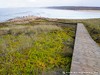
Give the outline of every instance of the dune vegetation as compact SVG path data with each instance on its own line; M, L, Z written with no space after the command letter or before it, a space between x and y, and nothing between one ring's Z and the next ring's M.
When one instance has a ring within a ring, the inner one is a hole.
M39 19L20 21L12 21L0 23L0 75L63 75L63 72L70 72L71 63L74 44L75 34L76 27L76 23L80 23L78 22L84 23L92 38L100 45L100 19L91 19L77 20L59 19L55 19L37 18Z
M74 20L68 19L70 20L66 19L68 20L65 19L61 19L63 20L57 20L58 22L71 23L83 23L86 27L91 36L94 40L95 41L99 44L100 47L100 19L78 19L76 20L72 19Z
M57 74L63 75L63 72L70 72L71 61L72 59L72 54L74 45L75 31L76 25L74 24L65 24L54 22L50 22L49 20L45 19L37 19L39 20L30 21L27 23L10 22L0 23L0 75L59 75Z
M83 21L83 22L86 26L90 34L94 40L95 41L100 45L100 19L97 19L93 20L89 20L85 21L87 20Z

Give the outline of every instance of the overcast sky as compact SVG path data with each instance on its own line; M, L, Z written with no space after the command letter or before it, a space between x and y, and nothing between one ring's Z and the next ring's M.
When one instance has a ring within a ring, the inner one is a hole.
M100 8L100 0L0 0L0 8L13 7L39 7L44 6L42 7L47 6L99 6Z

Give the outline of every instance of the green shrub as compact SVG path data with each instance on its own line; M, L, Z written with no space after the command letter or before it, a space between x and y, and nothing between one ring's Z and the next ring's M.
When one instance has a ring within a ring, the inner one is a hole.
M3 75L41 75L46 74L53 71L58 72L61 68L61 72L65 71L69 72L70 70L71 61L72 55L72 51L74 38L74 30L73 30L70 28L66 28L66 29L59 27L51 25L51 26L42 25L41 27L40 25L31 27L30 26L21 32L19 30L20 34L16 35L13 35L12 31L15 34L19 32L18 31L18 30L13 31L12 29L11 32L11 34L8 34L0 36L0 74ZM30 32L31 29L31 34ZM38 29L39 27L39 31ZM41 29L41 33L40 31Z

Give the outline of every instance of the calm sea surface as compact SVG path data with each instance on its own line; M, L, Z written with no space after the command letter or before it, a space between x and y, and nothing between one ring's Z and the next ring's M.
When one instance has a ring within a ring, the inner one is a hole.
M0 22L5 21L12 18L26 16L31 15L44 17L53 18L68 19L80 19L95 18L100 18L100 11L81 11L69 10L65 10L53 9L39 8L0 8Z

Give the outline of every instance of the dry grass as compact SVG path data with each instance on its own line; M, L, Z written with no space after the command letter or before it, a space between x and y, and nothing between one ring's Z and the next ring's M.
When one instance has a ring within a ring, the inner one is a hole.
M22 34L35 33L41 33L41 31L45 31L43 32L47 31L46 32L57 30L61 30L60 31L62 30L61 27L59 27L55 25L41 25L27 26L21 26L17 25L19 26L14 26L10 27L12 26L3 28L0 29L0 33L1 35L4 34L9 34L7 33L12 34L14 35L24 33Z
M1 61L0 68L0 74L3 75L43 75L44 73L48 73L48 70L52 75L56 72L58 73L62 73L60 72L65 71L69 72L70 71L70 67L72 54L72 50L73 46L74 38L72 37L75 31L74 32L75 26L74 29L71 25L71 27L64 27L53 25L35 25L31 26L15 25L17 26L13 25L11 26L2 28L1 27L0 32L5 35L1 35L0 38L0 63ZM54 73L51 73L51 71L54 71ZM61 69L61 71L59 72L59 69Z
M33 28L33 30L37 32L38 31L51 31L58 30L62 30L61 27L59 27L55 25L35 25Z

